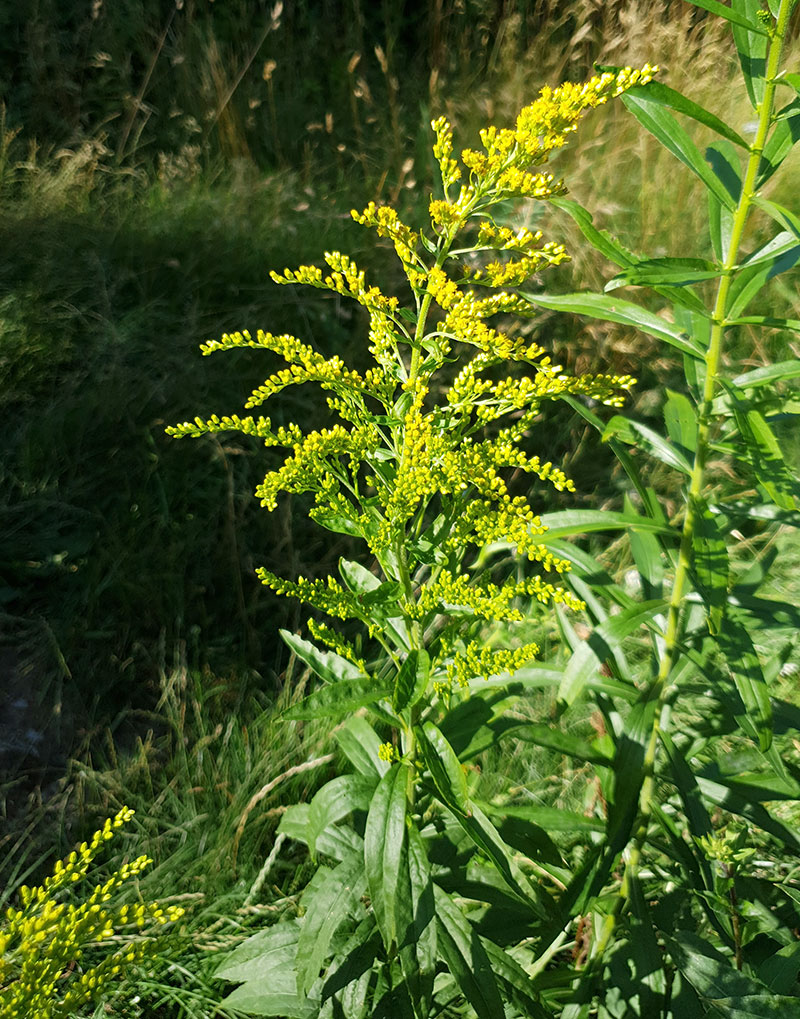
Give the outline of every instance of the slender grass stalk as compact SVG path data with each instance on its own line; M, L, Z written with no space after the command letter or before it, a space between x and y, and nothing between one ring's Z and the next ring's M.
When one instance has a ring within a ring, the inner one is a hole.
M648 692L648 699L656 701L654 719L643 763L644 778L639 799L639 824L628 851L622 883L613 909L608 915L600 935L595 944L589 968L592 974L613 939L618 918L636 880L655 800L655 767L660 735L666 725L673 691L669 678L677 659L685 617L682 610L690 571L693 564L693 550L705 480L713 402L718 386L724 331L729 324L727 314L730 285L736 270L739 250L755 193L756 178L772 116L776 81L792 0L782 0L769 47L764 95L758 110L758 126L754 142L751 146L742 188L733 220L729 249L723 265L716 296L708 345L704 360L706 369L702 401L697 418L696 449L687 498L687 509L681 536L677 566L668 609L664 648L658 673Z

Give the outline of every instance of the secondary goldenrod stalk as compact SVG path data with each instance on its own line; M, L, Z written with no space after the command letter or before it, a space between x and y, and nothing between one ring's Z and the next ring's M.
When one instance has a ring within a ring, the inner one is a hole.
M639 823L629 850L619 895L595 945L593 959L601 959L613 935L618 917L636 879L654 803L655 783L655 765L663 714L671 693L669 678L676 660L682 627L682 606L686 594L688 574L693 562L693 549L704 484L713 402L717 388L724 332L729 323L727 317L729 290L736 268L741 241L755 192L755 183L771 120L780 56L793 0L782 0L769 48L764 95L758 111L758 127L750 152L740 196L733 220L729 249L723 264L714 307L709 342L705 357L706 372L696 431L696 450L687 498L687 509L682 533L677 566L668 610L664 649L658 673L650 691L651 698L657 701L653 725L643 763L644 778L639 800Z

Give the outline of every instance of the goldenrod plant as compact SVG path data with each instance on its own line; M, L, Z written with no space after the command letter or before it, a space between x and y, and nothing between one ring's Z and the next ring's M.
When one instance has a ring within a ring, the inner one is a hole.
M119 903L119 891L125 883L135 880L152 861L145 854L126 863L84 897L76 896L75 887L85 879L99 851L133 815L134 811L124 808L54 869L41 886L19 888L19 907L10 906L0 920L0 1018L5 1019L64 1019L89 1006L96 1007L112 996L134 969L152 957L158 945L156 930L181 918L184 909L151 902Z
M239 430L288 453L257 490L265 508L274 510L281 493L311 493L316 523L366 544L365 561L340 560L340 577L285 578L261 569L263 583L344 624L308 619L311 641L283 632L287 645L322 681L285 719L327 719L351 768L282 816L280 834L304 843L317 866L294 918L260 932L233 952L216 975L236 985L224 1005L260 1015L337 1018L458 1016L517 1019L672 1019L786 1017L797 1014L798 899L785 861L800 842L769 802L799 800L798 768L779 749L798 713L768 690L790 653L776 628L797 629L797 608L759 595L768 562L738 563L728 546L743 529L798 525L797 484L774 430L797 406L781 387L800 375L796 361L725 375L722 342L740 324L798 331L800 322L743 314L764 283L800 258L800 220L761 193L799 134L800 77L779 70L791 1L696 3L730 23L758 125L753 141L654 77L657 68L604 68L586 84L545 88L509 128L487 127L477 149L454 154L452 129L443 117L432 123L442 190L429 201L430 225L412 229L390 208L371 205L353 217L392 243L409 285L405 295L383 293L341 252L326 253L327 270L309 265L272 275L278 285L308 284L357 301L368 313L370 367L361 372L289 335L235 333L204 345L204 353L248 346L285 360L248 399L254 409L293 385L317 383L337 421L314 430L251 416L201 418L170 429L178 437ZM709 192L709 257L639 257L594 222L544 167L587 110L615 96L699 179ZM613 374L568 374L517 323L550 308L616 322L666 343L685 359L686 392L665 394L666 436L619 413L605 421L600 406L621 408L632 378ZM565 401L610 443L631 483L622 508L536 513L536 486L574 490L564 471L543 456L538 415L547 400ZM528 798L517 783L484 800L476 761L516 739L562 753L594 790L584 812ZM541 272L566 260L565 250L515 218L529 198L572 215L590 243L621 268L602 294L548 294L535 289ZM593 531L626 533L642 599L617 582L576 537ZM711 867L729 813L745 819L759 845L758 862L737 842L736 904ZM683 509L672 512L626 445L633 445L685 478ZM558 617L566 661L535 662L539 649L529 637L539 604ZM742 253L748 215L758 206L782 229L761 251ZM710 454L738 459L745 484L725 487L709 469ZM552 712L540 721L511 708L542 689L553 691ZM721 135L703 157L676 113ZM621 286L651 286L660 305L645 307L611 293ZM584 736L562 723L579 704L592 721ZM768 631L769 655L763 662L751 634ZM594 624L579 636L575 612ZM777 89L790 97L775 114Z

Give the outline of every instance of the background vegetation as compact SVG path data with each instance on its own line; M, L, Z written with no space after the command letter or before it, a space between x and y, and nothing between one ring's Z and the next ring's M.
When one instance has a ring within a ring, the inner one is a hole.
M117 4L41 1L0 11L0 92L4 105L0 158L0 658L7 692L0 755L8 767L0 804L9 823L0 845L0 865L10 887L124 803L139 807L137 837L158 864L144 880L156 895L174 895L177 872L186 895L196 895L198 930L219 919L222 942L251 921L254 907L242 905L270 848L281 805L333 771L327 734L277 725L273 706L297 696L304 675L277 645L278 627L295 628L294 608L257 584L252 569L261 564L287 575L325 573L346 548L307 526L287 501L276 515L259 512L251 493L269 460L244 438L189 447L165 439L163 425L202 412L233 411L265 371L251 355L201 360L196 344L232 328L286 330L357 362L364 321L336 300L280 291L268 281L267 269L317 258L321 248L341 248L370 263L344 209L376 198L410 206L426 200L432 179L428 123L445 111L465 141L487 119L506 124L543 83L585 76L594 63L660 63L664 82L693 94L746 135L751 111L732 88L736 56L722 27L680 1L431 0L425 4L207 2ZM596 112L557 164L576 198L636 250L653 252L653 238L669 238L669 254L681 254L705 215L693 185L618 106ZM542 322L542 341L575 370L604 369L637 375L636 413L653 416L676 368L623 329L558 315ZM585 455L579 425L554 416L546 421L584 502L598 508L618 505L622 481L596 453ZM600 286L610 273L565 217L557 224L574 256L549 282L563 291ZM784 335L741 337L743 362L753 366L798 355ZM795 276L775 281L754 313L782 314L798 302ZM283 860L273 873L276 909L302 887L302 871ZM551 760L532 753L511 758L525 782L547 782ZM300 762L323 762L276 785L247 813L252 796ZM797 164L784 170L778 188L795 195ZM178 1012L204 993L187 978ZM793 594L791 549L786 550L784 597ZM621 576L628 564L612 552L608 567ZM287 421L306 412L286 401ZM227 866L235 842L239 864Z

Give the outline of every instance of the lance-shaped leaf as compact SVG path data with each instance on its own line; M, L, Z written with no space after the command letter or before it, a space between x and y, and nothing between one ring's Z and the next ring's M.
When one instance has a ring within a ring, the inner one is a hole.
M671 113L667 109L644 102L641 98L633 96L628 92L622 96L622 101L645 128L696 175L700 178L708 189L712 191L722 204L734 210L735 203L727 189L706 162L692 139Z
M743 26L756 34L767 35L765 28L755 19L751 19L737 9L729 7L718 0L687 0L690 4L722 17L734 25Z
M768 33L759 25L757 16L761 6L760 0L731 0L731 13L737 16L737 21L733 23L732 31L749 97L754 110L759 110L763 101L765 88L766 59L769 43ZM746 27L742 26L741 18L749 22Z
M709 630L713 634L719 633L727 603L729 575L729 562L726 542L719 526L718 517L711 512L705 500L698 497L695 501L696 523L693 537L694 559L694 568L698 585L706 607Z
M746 715L740 718L740 723L746 732L757 741L762 752L768 750L772 741L772 712L769 690L758 655L748 632L737 614L730 614L717 638L745 708Z
M776 382L794 378L800 378L800 360L794 359L790 361L783 361L747 372L737 376L732 380L732 384L739 389L748 389L772 384ZM797 324L800 329L800 321Z
M606 231L595 228L593 218L589 211L573 200L560 197L548 198L550 204L568 213L576 223L588 241L610 261L621 266L627 266L635 264L637 260L637 256Z
M336 739L342 751L360 774L381 776L390 768L390 763L381 759L379 755L381 740L368 721L359 715L354 715L336 733Z
M663 318L633 303L605 294L583 292L561 295L527 293L522 296L533 304L539 306L630 326L664 341L685 353L698 358L704 358L704 351L686 332L682 331Z
M631 96L643 102L665 107L687 116L710 128L725 138L748 151L750 146L733 128L712 113L674 89L657 80L653 80L644 85L638 85L627 90L626 95ZM603 65L599 65L599 70L606 71L619 72L622 68Z
M723 139L711 145L707 148L704 156L735 202L739 201L742 187L741 162L738 151L731 143ZM713 252L718 262L723 263L728 257L733 226L734 214L728 205L722 204L714 193L708 189L709 231Z
M793 212L777 202L767 199L760 195L753 196L753 202L787 230L800 238L800 218Z
M612 656L612 648L619 645L623 639L643 625L653 626L652 619L665 610L667 604L662 598L637 604L609 618L594 630L588 639L582 642L572 656L565 670L564 678L558 692L558 698L566 705L571 705L585 686L608 658Z
M763 152L755 186L758 190L773 175L800 137L800 98L795 98L777 114L775 124Z
M332 684L344 679L351 680L363 677L363 672L353 663L331 651L322 651L310 642L299 637L281 628L280 635L284 641L297 657L307 665L316 675L327 683Z
M667 399L663 409L663 415L668 434L671 441L690 455L695 452L697 437L697 413L694 405L685 395L666 389Z
M547 527L547 533L541 536L543 544L565 537L601 531L633 530L675 536L675 531L666 524L644 517L632 512L619 512L608 510L577 509L548 513L541 516L542 524Z
M317 979L321 968L331 952L331 941L343 924L361 908L360 901L366 890L363 863L358 856L352 855L332 870L323 866L316 871L303 895L302 904L306 910L297 950L297 992L305 996Z
M399 714L407 708L412 707L421 699L425 692L428 682L430 671L430 658L427 651L415 649L409 653L406 659L403 663L395 681L392 702L393 710Z
M768 280L794 267L800 257L800 239L794 234L788 231L782 231L742 263L732 280L729 293L729 304L726 317L729 322L740 318L745 308L760 291Z
M504 1014L503 1004L492 965L480 937L460 910L443 890L434 885L437 920L437 932L438 950L461 991L480 1019L500 1019Z
M400 887L397 902L398 949L402 971L415 1014L420 1019L429 1019L437 958L434 888L431 879L431 871L424 841L412 820L408 826L408 836L400 867Z
M415 728L416 736L423 759L439 795L445 804L459 815L471 815L472 807L468 792L465 772L452 747L438 727L433 722L425 722L424 726Z
M375 917L387 950L397 942L398 895L401 890L400 875L400 863L405 845L408 771L405 766L399 764L394 766L383 776L373 797L368 814L364 838L364 861L370 896Z
M657 459L689 476L692 471L692 465L685 455L667 440L647 426L621 415L615 415L609 422L603 434L604 441L614 436L629 444L640 446Z
M329 717L336 720L358 708L390 696L390 690L387 684L382 684L371 677L341 681L333 685L323 686L284 712L283 717L289 720L300 720Z
M307 843L313 855L317 850L317 839L327 828L356 810L367 810L373 795L378 777L353 774L339 776L331 780L315 794L309 806L307 826Z
M496 978L502 985L505 992L504 997L528 1019L551 1019L551 1013L543 1007L535 993L533 981L526 971L502 948L487 938L481 938L481 942L491 963Z
M643 259L619 273L606 283L603 291L610 292L622 286L673 286L684 287L701 281L715 278L721 275L721 270L708 260L697 258L682 258L663 257L651 259Z
M392 615L392 610L402 592L402 588L393 582L383 582L359 563L342 558L339 562L339 571L348 589L357 595L360 601L373 617L380 617L382 625L395 642L398 647L407 650L409 645L409 638L405 621L398 615Z

